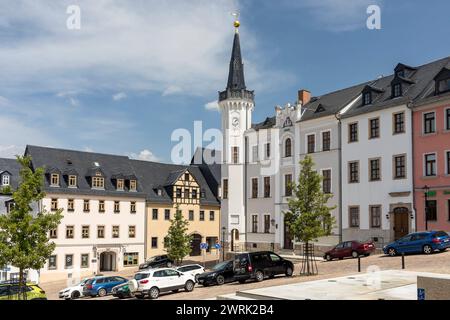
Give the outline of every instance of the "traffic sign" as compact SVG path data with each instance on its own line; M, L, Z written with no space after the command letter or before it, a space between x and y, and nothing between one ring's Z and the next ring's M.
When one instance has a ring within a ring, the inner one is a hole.
M216 249L221 249L221 245L218 243L216 243L215 246Z
M209 246L208 247L208 243L200 243L200 249L202 249L207 250Z
M419 291L417 291L418 293L418 300L425 300L425 289L421 288L416 289Z

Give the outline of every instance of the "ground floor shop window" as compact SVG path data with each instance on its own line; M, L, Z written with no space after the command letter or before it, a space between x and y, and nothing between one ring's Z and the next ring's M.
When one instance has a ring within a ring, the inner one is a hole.
M139 254L137 253L124 253L124 266L134 266L138 265L139 259Z

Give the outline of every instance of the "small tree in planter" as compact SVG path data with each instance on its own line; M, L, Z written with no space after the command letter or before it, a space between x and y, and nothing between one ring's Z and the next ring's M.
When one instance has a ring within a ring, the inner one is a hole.
M24 271L28 269L33 269L38 270L44 267L46 261L50 256L54 250L55 244L49 241L49 232L57 227L62 219L61 210L51 213L41 209L38 213L33 213L31 207L33 203L37 203L43 199L45 195L42 191L44 172L43 168L38 168L33 172L31 168L31 157L18 157L17 159L22 167L20 171L20 183L17 190L13 194L14 205L9 213L0 216L0 265L4 265L11 264L19 269L19 299L26 299L26 294L24 288Z
M175 215L173 220L171 220L171 226L169 227L168 234L165 240L167 247L167 252L170 259L174 260L177 265L181 264L185 256L187 256L191 251L191 246L192 236L187 234L189 222L183 217L181 210L179 210L179 206L177 206Z
M321 237L330 235L336 221L330 212L337 207L328 207L327 203L333 194L327 194L322 191L321 183L324 178L313 169L314 163L311 157L308 155L300 162L301 170L297 184L292 184L293 197L289 199L288 204L289 210L284 212L287 225L292 235L296 241L304 243L304 248L303 253L304 257L300 274L303 275L314 275L318 272L314 257L314 246L311 242Z

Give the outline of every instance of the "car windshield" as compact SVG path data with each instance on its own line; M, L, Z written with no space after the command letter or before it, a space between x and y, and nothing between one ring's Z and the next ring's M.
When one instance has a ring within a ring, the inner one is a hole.
M224 269L227 265L228 265L229 261L225 261L223 262L222 262L214 266L213 269L215 271Z
M449 236L446 232L442 231L439 231L435 233L435 237L447 237Z
M144 279L148 277L149 275L149 273L137 273L136 275L135 273L134 279L138 281L142 279Z
M82 280L79 284L79 286L85 286L83 285L87 284L87 282L91 279L86 279Z
M95 279L88 279L85 284L92 284L93 283Z

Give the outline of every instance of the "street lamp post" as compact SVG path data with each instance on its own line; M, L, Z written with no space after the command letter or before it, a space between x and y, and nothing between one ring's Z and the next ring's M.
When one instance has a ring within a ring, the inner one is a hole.
M222 261L225 261L225 239L226 227L224 227L226 226L222 227Z
M424 188L425 207L425 226L427 232L428 230L428 198L429 188L426 184Z

